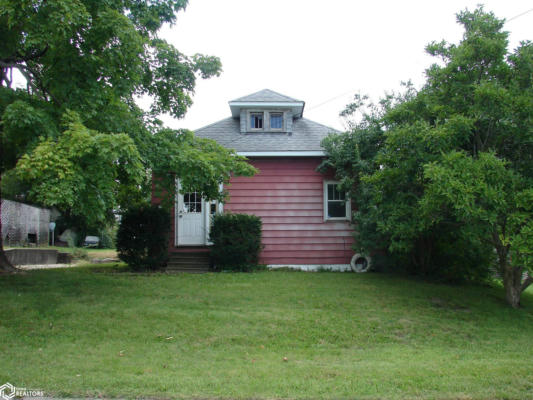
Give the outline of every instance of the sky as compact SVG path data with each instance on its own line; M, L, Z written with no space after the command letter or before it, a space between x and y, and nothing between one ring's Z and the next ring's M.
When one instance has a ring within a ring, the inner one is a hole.
M230 116L228 101L266 88L305 101L304 117L343 131L347 123L338 115L356 93L368 95L376 101L386 92L400 89L402 81L411 80L418 88L424 83L424 72L435 60L425 54L424 48L429 42L445 40L456 44L462 37L462 29L456 22L456 13L467 8L473 10L481 1L431 0L421 1L295 0L190 0L186 10L179 13L176 24L164 28L160 35L183 53L189 55L200 53L217 56L221 59L223 67L221 76L206 80L198 79L192 106L182 120L162 115L165 125L174 128L196 129ZM533 0L485 0L485 10L494 12L497 17L508 19L504 29L510 32L510 49L516 48L522 40L533 40Z

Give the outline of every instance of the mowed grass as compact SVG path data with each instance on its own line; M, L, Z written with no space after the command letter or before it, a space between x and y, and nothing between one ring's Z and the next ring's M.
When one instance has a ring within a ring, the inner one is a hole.
M523 309L515 310L505 306L501 288L438 285L382 274L266 272L250 274L225 273L196 275L132 274L109 267L35 271L21 275L0 277L0 381L24 387L41 389L53 396L184 398L341 398L442 399L533 398L533 294L529 291L523 297Z

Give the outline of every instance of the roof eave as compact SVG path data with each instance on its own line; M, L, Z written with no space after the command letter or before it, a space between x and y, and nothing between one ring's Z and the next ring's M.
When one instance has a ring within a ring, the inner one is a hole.
M240 151L236 154L243 156L248 157L323 157L327 154L322 150L312 150L308 151Z
M243 108L257 109L262 108L282 108L286 109L290 108L293 113L293 117L297 118L301 118L303 114L303 110L306 103L302 101L296 102L248 102L230 101L229 104L232 115L235 118L240 116L240 110Z

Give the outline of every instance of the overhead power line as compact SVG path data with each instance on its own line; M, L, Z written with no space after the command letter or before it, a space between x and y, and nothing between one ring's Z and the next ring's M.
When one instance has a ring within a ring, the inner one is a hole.
M532 11L533 11L533 8L530 9L521 13L510 18L506 20L506 23L516 19L522 16L527 14Z
M356 90L351 90L346 92L345 92L329 99L313 106L307 109L309 111L319 107L337 99L346 95L356 93Z
M356 93L356 90L350 90L352 91L345 92L329 99L322 102L307 109L309 111L331 102L341 97L351 93ZM533 11L533 7L508 19L506 19L506 23L517 19Z

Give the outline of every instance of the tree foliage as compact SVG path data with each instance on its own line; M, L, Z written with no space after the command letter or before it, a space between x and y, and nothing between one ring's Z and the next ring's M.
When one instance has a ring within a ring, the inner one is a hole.
M163 199L163 205L174 201L172 194L176 177L180 177L180 183L182 192L193 191L201 194L203 198L223 200L227 194L220 190L222 185L229 182L230 172L236 175L252 176L257 170L246 162L244 157L237 155L234 150L228 149L209 139L195 137L191 131L176 131L168 129L162 129L153 135L152 139L151 156L158 161L154 164L153 174L158 178L154 181L154 188L157 196Z
M478 279L486 275L491 264L497 262L508 294L507 299L514 306L518 305L517 291L525 289L532 280L524 272L529 270L530 250L533 246L530 234L531 209L525 203L532 186L533 172L533 74L533 43L524 41L513 53L508 53L507 32L503 31L504 21L480 8L458 13L457 20L465 29L461 43L434 42L427 46L427 52L440 60L426 70L427 82L417 91L409 83L402 94L389 94L377 104L369 103L365 97L357 96L341 115L353 118L349 132L326 139L324 145L329 157L324 166L335 167L344 188L350 191L358 209L356 213L358 244L365 253L386 254L391 265L402 265L416 273L458 279ZM509 297L510 287L514 287L514 296Z
M0 48L0 65L2 69L2 85L11 87L10 73L14 67L26 77L31 93L44 100L50 100L59 108L69 107L98 122L98 113L105 107L111 105L119 107L125 99L131 99L133 95L150 94L153 100L151 109L154 113L168 112L177 117L182 117L192 102L191 96L194 90L197 72L204 78L220 74L220 65L218 58L197 54L189 58L156 35L164 23L175 23L177 12L185 8L187 0L140 1L136 0L118 0L111 2L88 0L21 1L15 0L3 0L0 4L0 34L4 39Z
M513 169L509 167L509 162L501 159L491 152L481 152L478 157L472 157L463 152L453 151L442 156L441 160L425 165L425 176L429 181L420 203L422 211L427 215L424 219L431 226L440 222L445 214L441 210L449 210L465 225L476 226L472 232L478 239L489 243L495 250L498 257L497 270L504 279L507 301L515 307L519 304L521 292L531 283L533 274L533 186Z
M18 161L17 172L22 179L30 184L29 196L37 202L63 210L71 210L71 215L75 217L82 216L90 226L104 225L108 211L127 204L132 200L132 195L138 192L137 188L142 182L144 172L139 153L132 139L125 134L107 134L89 130L83 125L76 114L68 113L69 120L65 122L68 128L56 138L47 138L40 141L30 154L24 154Z
M119 0L107 1L85 0L0 0L0 123L1 147L0 173L8 178L9 190L25 192L11 194L47 206L55 206L72 220L78 219L83 226L99 224L111 215L112 209L146 201L150 192L152 174L161 173L166 178L159 182L167 194L172 193L175 175L186 183L184 190L195 184L206 197L221 197L214 189L233 173L253 174L253 168L246 166L243 159L212 142L196 139L191 133L164 129L156 116L166 112L177 118L182 117L191 106L196 80L220 75L221 65L219 58L200 54L187 56L157 35L162 25L175 23L177 13L185 9L187 0ZM140 96L150 101L149 110L145 112L135 104ZM26 88L17 88L16 81L17 72L25 78Z

